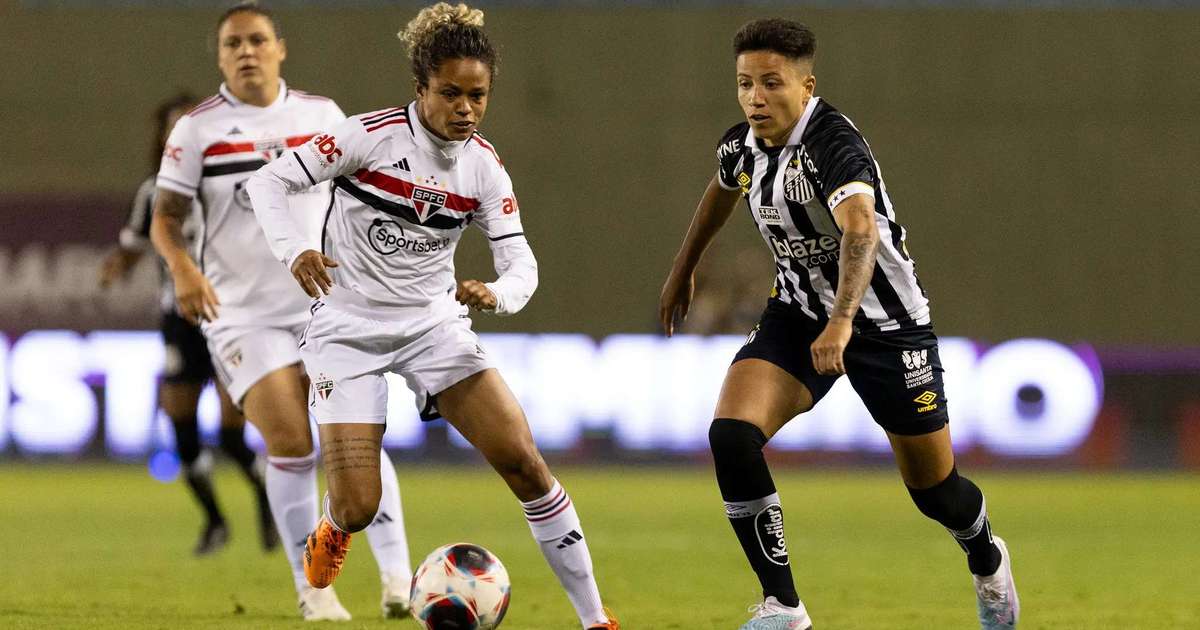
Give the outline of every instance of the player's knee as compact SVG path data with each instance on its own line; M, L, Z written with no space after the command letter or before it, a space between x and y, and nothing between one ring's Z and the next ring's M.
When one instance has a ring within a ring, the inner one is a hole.
M330 511L333 518L339 527L348 532L355 532L360 531L371 525L379 509L380 489L359 488L351 492L342 494L336 497L331 496Z
M767 441L765 434L756 426L746 421L726 418L717 418L711 423L709 433L709 442L714 459L718 461L725 461L731 459L739 459L747 455L753 455L761 452Z
M273 426L262 432L269 455L285 457L305 457L313 452L312 436L307 423L302 426Z
M914 503L923 514L947 527L957 529L971 523L978 515L982 501L982 492L969 480L960 476L955 467L944 480L929 488L921 489L907 488Z
M539 489L549 491L549 486L546 482L550 477L547 467L541 455L536 448L527 448L495 462L495 469L514 489L523 488L532 492Z

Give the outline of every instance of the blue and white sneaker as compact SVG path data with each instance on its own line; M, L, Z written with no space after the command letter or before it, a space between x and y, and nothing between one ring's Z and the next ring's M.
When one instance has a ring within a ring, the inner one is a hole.
M751 619L741 626L740 630L812 630L812 623L802 602L794 608L783 605L774 596L769 596L761 603L750 607L748 611L754 613Z
M1016 627L1020 611L1019 601L1011 568L1011 557L1004 541L998 537L993 537L993 541L1000 550L1002 559L1000 566L995 574L985 577L973 576L977 599L977 607L981 630L998 630L1011 629Z

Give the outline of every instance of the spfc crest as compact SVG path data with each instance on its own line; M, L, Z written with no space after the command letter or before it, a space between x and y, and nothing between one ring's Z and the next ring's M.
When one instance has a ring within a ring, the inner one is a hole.
M411 198L412 203L417 213L420 220L423 221L429 216L435 213L443 207L447 200L447 193L431 189L418 186L414 186Z

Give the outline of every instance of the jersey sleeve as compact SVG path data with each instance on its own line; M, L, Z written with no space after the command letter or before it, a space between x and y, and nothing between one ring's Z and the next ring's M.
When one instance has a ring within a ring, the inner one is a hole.
M718 175L717 179L719 184L723 189L731 191L742 189L742 184L737 180L742 168L742 163L744 152L744 143L748 130L748 124L740 123L726 131L717 147Z
M520 211L511 180L506 170L496 161L487 177L493 184L481 201L481 205L475 216L475 222L487 237L498 279L486 284L498 301L494 311L498 315L510 315L520 311L528 302L538 285L538 270L536 260L524 234L520 218Z
M200 144L196 131L196 118L184 115L174 126L165 145L155 186L192 198L196 198L202 175L203 148Z
M877 180L873 157L863 137L849 122L842 118L843 122L834 126L825 134L821 142L822 150L814 152L815 164L821 176L822 193L830 211L854 194L865 194L874 198L874 187Z
M149 232L152 217L156 178L152 176L141 183L132 203L126 222L119 233L119 243L121 248L129 251L142 252L149 250Z
M305 250L320 247L305 236L295 218L291 217L287 196L305 190L341 175L354 172L367 162L371 152L379 141L379 137L369 137L360 121L355 117L351 117L318 134L304 144L289 151L258 170L247 182L245 188L250 198L256 216L274 256L289 268L297 256Z

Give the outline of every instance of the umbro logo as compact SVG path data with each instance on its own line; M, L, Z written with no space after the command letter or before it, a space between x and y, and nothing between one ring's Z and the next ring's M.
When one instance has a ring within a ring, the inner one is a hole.
M411 172L409 165L406 158L402 158L401 160L396 162L391 165L393 167L407 172Z
M583 539L582 535L576 530L571 530L567 535L562 538L556 548L560 550L566 548L575 544Z
M236 126L234 126L231 130L227 132L227 135L242 135L243 132Z

